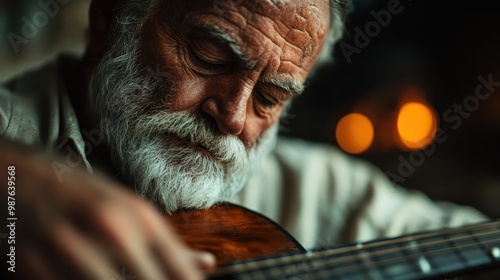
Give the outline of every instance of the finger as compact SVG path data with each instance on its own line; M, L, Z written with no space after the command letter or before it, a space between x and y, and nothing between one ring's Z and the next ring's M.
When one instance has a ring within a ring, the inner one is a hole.
M101 229L105 239L110 244L116 258L129 269L136 278L146 280L167 279L166 275L160 267L158 263L154 258L150 251L148 237L141 228L141 222L137 220L135 216L131 213L129 209L108 203L100 206L96 220L97 226Z
M65 202L65 208L72 213L69 218L74 222L77 227L90 234L96 236L100 236L100 240L111 253L113 259L117 260L131 270L134 275L140 279L165 279L166 277L162 270L154 259L148 246L149 243L148 236L144 234L140 227L142 223L133 212L130 205L132 201L140 201L135 195L115 186L116 184L107 180L101 180L97 178L89 179L82 178L79 182L75 182L73 178L64 183L73 183L73 187L71 191L67 189L63 191L72 196L71 203ZM80 188L75 188L75 184L84 185ZM80 190L88 190L83 192Z
M165 218L161 215L150 205L141 205L136 211L144 225L144 230L152 236L152 240L151 247L160 264L169 276L175 279L203 279L202 268L198 265L198 261L201 261L202 266L211 261L209 256L204 256L193 259L192 251L187 248L169 225Z
M195 265L202 270L206 270L205 271L216 267L216 259L214 255L210 253L206 252L198 251L194 251L190 250L189 253L190 258Z
M54 248L68 266L65 267L61 265L61 271L73 278L86 279L109 279L112 271L112 265L106 253L99 249L97 245L91 240L83 236L74 229L70 224L63 222L55 224L53 242Z

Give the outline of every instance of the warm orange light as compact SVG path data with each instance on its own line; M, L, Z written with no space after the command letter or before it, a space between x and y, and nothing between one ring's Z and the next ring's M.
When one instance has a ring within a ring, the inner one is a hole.
M403 145L407 148L412 150L416 150L424 148L431 143L436 134L437 124L436 116L433 110L424 104L415 102L404 104L399 112L397 123L397 127L400 139Z
M372 123L369 118L361 114L356 113L352 113L343 117L337 125L336 130L336 138L339 145L343 150L349 153L354 154L358 154L363 152L367 150L371 145L373 141L374 135L374 129Z

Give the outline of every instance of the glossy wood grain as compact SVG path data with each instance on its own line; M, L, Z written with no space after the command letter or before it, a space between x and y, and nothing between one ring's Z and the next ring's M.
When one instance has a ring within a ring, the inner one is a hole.
M403 236L382 239L370 242L346 244L341 246L324 247L306 252L290 235L273 222L261 215L238 206L225 204L201 211L180 211L170 216L169 220L189 246L196 249L212 252L217 258L219 267L209 272L210 279L279 279L296 277L314 279L352 279L366 279L376 275L375 279L438 279L468 274L472 272L500 267L500 221L491 221L454 228L447 228L440 230L419 232ZM234 261L242 261L263 257L272 257L264 260L253 260L239 264L227 265ZM404 254L404 259L395 255L398 251Z
M177 212L169 216L169 220L177 230L186 243L193 248L211 252L216 256L218 265L223 265L238 260L244 260L275 255L283 253L288 253L302 251L304 250L294 239L273 222L261 215L243 208L228 203L223 205L215 206L207 210L197 211L185 210Z

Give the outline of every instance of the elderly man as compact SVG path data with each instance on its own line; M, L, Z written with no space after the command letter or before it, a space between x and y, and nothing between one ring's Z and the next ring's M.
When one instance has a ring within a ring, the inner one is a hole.
M254 1L218 0L212 1L103 0L93 1L90 12L90 39L85 57L79 62L65 58L24 76L0 88L0 132L8 141L0 145L2 170L15 169L15 199L19 223L17 227L17 276L44 279L62 278L111 279L110 273L125 267L130 274L142 279L195 279L203 276L202 269L213 266L215 260L208 254L192 252L181 243L156 209L170 213L182 208L207 208L221 201L232 201L261 212L280 223L307 247L396 235L419 230L483 220L484 216L472 209L446 204L433 203L421 194L409 192L393 186L373 167L349 158L330 147L309 144L294 140L277 139L278 121L292 98L300 94L311 71L329 59L333 45L342 33L346 3L324 0L258 0ZM38 153L19 148L17 142L59 155L57 160L42 159ZM119 184L94 173L98 170L118 178ZM142 196L126 190L128 185ZM155 208L140 196L154 203Z

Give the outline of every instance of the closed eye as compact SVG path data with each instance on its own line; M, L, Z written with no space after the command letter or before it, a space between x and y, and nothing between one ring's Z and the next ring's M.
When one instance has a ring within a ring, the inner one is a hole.
M262 106L267 107L271 107L276 106L279 102L274 98L270 98L259 90L255 90L257 102L258 101Z
M216 64L208 62L199 57L193 50L191 46L189 46L189 54L192 62L198 67L202 69L207 71L219 73L227 71L229 67L227 65L223 64Z

